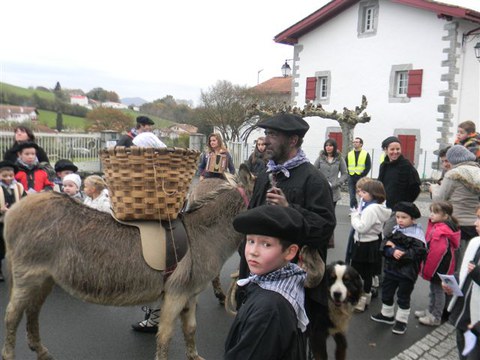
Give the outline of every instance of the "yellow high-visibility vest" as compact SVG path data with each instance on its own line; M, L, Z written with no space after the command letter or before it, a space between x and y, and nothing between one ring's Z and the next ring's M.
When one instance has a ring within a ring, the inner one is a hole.
M381 165L384 161L386 156L386 155L385 151L384 153L383 151L380 156L379 162L380 162Z
M362 149L359 154L357 164L355 164L355 151L353 150L348 153L348 171L350 175L354 175L355 174L360 175L365 170L366 166L366 160L368 152L367 151Z

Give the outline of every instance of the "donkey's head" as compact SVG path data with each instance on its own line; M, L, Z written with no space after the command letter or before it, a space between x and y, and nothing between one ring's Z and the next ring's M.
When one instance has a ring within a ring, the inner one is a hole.
M250 198L252 194L255 182L256 177L250 172L245 164L241 164L238 172L236 175L228 174L230 173L225 174L227 180L231 185L243 188L248 198Z

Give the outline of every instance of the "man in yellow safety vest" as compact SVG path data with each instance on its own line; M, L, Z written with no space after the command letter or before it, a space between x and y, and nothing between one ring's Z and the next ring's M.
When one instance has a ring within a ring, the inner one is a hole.
M359 179L367 175L371 168L371 159L369 153L363 149L363 141L360 137L355 137L353 141L353 145L354 149L350 151L347 155L345 160L347 165L347 169L349 174L349 182L350 208L356 209L358 205L356 194L356 185Z

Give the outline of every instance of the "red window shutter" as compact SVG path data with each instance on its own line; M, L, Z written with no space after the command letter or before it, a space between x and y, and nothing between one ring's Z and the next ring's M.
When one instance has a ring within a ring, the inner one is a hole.
M337 142L337 149L338 151L342 151L343 142L342 133L343 132L331 132L328 134L328 138L333 139Z
M420 97L422 92L422 86L423 70L410 70L408 73L408 82L407 97Z
M316 86L317 78L315 77L307 77L306 80L306 100L315 100L316 98Z

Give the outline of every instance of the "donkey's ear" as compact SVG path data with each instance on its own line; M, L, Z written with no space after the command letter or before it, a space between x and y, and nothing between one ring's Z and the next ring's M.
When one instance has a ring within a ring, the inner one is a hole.
M240 182L244 186L247 191L253 191L253 186L255 182L256 177L249 171L247 166L243 163L242 163L239 168L238 174L238 178Z

